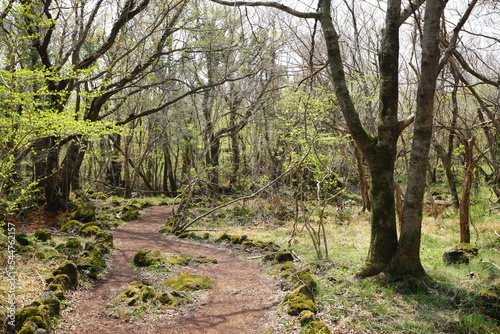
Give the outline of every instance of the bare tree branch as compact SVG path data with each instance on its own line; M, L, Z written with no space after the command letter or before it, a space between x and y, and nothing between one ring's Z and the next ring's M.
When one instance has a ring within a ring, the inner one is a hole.
M438 72L440 72L455 49L458 40L458 36L463 26L469 17L471 13L477 2L477 0L472 0L464 14L458 23L453 30L453 35L449 43L447 48L443 54L442 58L440 60L438 67Z
M295 10L294 9L277 2L271 1L236 1L214 0L210 1L223 5L236 7L236 6L259 7L270 7L278 9L292 15L300 18L313 19L319 19L319 13L315 12L303 12Z

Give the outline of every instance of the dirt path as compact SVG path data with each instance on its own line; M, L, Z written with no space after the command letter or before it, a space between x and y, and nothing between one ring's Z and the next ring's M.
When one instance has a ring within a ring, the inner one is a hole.
M158 230L171 210L166 207L152 207L144 210L141 220L128 223L113 231L114 241L117 248L109 264L108 272L104 280L88 290L82 289L74 293L68 300L70 306L61 312L66 320L55 329L55 333L129 334L157 333L172 334L234 334L273 333L272 316L271 308L277 303L276 291L272 290L272 284L270 280L262 276L262 266L238 257L225 250L211 246L161 235ZM136 251L142 249L158 249L164 252L175 253L185 253L217 259L218 264L189 267L182 271L207 275L216 281L216 286L208 291L201 304L190 310L178 311L162 316L154 323L133 323L118 319L106 317L104 313L106 304L120 293L127 284L140 279L139 274L129 265Z

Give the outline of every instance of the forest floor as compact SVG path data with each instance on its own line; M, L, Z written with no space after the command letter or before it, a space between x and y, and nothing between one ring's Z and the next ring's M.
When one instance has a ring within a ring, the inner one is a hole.
M141 219L123 225L113 230L114 242L117 247L108 264L108 268L104 278L92 286L81 288L68 296L67 306L62 312L63 320L55 327L55 333L63 334L70 333L124 333L131 334L140 333L191 334L278 333L279 327L276 306L279 302L279 291L270 277L263 275L264 266L236 255L229 250L214 246L162 235L157 231L170 213L170 206L154 206L144 210ZM215 281L214 288L205 291L203 297L190 308L170 308L160 314L156 312L155 316L137 320L113 318L105 314L107 304L121 292L125 286L132 282L143 280L138 269L130 265L136 252L142 249L157 249L163 252L174 253L184 253L216 259L218 263L183 267L182 272L206 275Z

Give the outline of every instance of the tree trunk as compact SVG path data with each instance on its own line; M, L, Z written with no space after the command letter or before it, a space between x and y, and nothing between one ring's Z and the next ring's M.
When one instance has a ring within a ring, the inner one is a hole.
M396 252L389 272L395 279L409 275L419 277L427 275L421 264L420 255L422 215L423 201L425 189L428 158L431 143L434 108L434 100L440 53L438 46L441 14L446 3L442 0L428 0L426 4L422 42L421 74L418 89L414 128L407 187L403 212L403 219L397 252Z

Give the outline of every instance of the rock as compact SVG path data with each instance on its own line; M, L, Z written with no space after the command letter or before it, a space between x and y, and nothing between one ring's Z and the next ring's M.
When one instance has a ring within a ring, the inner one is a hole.
M76 211L71 213L70 218L71 216L71 219L80 221L84 223L94 221L95 217L96 206L90 203L85 203L77 205Z
M31 329L33 334L37 328L42 328L46 330L50 330L50 319L48 309L46 306L29 306L23 308L16 313L16 330L20 333L30 333Z
M168 265L176 265L185 266L191 263L206 264L217 263L217 260L207 258L203 256L195 256L187 254L177 254L163 253L158 250L141 250L136 253L133 261L134 265L141 267L155 265L163 264Z
M292 253L288 251L278 251L273 253L267 254L264 258L264 260L269 261L276 261L276 263L280 263L293 262L294 258Z
M61 287L64 291L67 291L72 285L72 283L68 275L64 274L58 274L58 275L51 277L47 278L46 282L50 285L57 285ZM49 289L49 290L54 291L53 289Z
M307 284L303 284L296 288L286 295L284 300L285 302L290 300L296 297L301 296L308 300L310 300L314 302L314 295L311 289Z
M66 262L60 265L57 269L53 271L53 276L55 277L58 275L67 275L70 281L70 286L73 287L77 285L78 283L78 274L77 265L74 263L70 261L66 261Z
M303 296L297 296L295 297L294 297L288 301L288 309L287 313L290 315L294 316L298 316L302 311L310 311L314 313L317 313L318 309L314 302L308 299L307 299Z
M69 221L60 227L59 231L65 233L76 233L78 230L82 225L78 220L71 220Z
M329 328L324 322L316 321L312 321L308 326L309 328L306 333L307 334L331 334L331 330Z
M99 233L104 232L102 228L97 224L99 223L92 222L88 222L90 223L83 224L78 230L77 234L84 237L89 237L95 235Z
M312 311L308 310L303 310L299 315L299 320L301 324L301 326L305 326L313 321L315 321L315 315Z
M173 294L169 293L162 293L158 298L158 300L162 305L177 306L181 303L179 301Z
M137 251L133 259L134 266L143 267L154 265L155 265L162 262L165 258L165 256L158 250L140 250L138 251Z
M118 295L118 296L108 304L112 306L122 305L129 306L133 306L141 302L147 302L155 299L159 297L159 293L152 288L149 283L141 281L137 281L131 283L125 287L124 291Z
M23 246L27 246L32 244L32 243L27 234L23 233L17 233L15 236L16 241L19 245Z
M164 284L170 287L175 290L184 291L196 291L204 289L209 289L213 287L214 281L210 278L206 276L186 273L182 273L182 274L176 277L167 280Z
M44 242L51 239L51 235L49 233L42 229L37 229L33 234L34 238L40 241Z
M462 243L455 246L451 247L444 252L442 257L444 262L449 265L454 264L469 263L470 259L478 255L478 248L470 244L466 243Z

